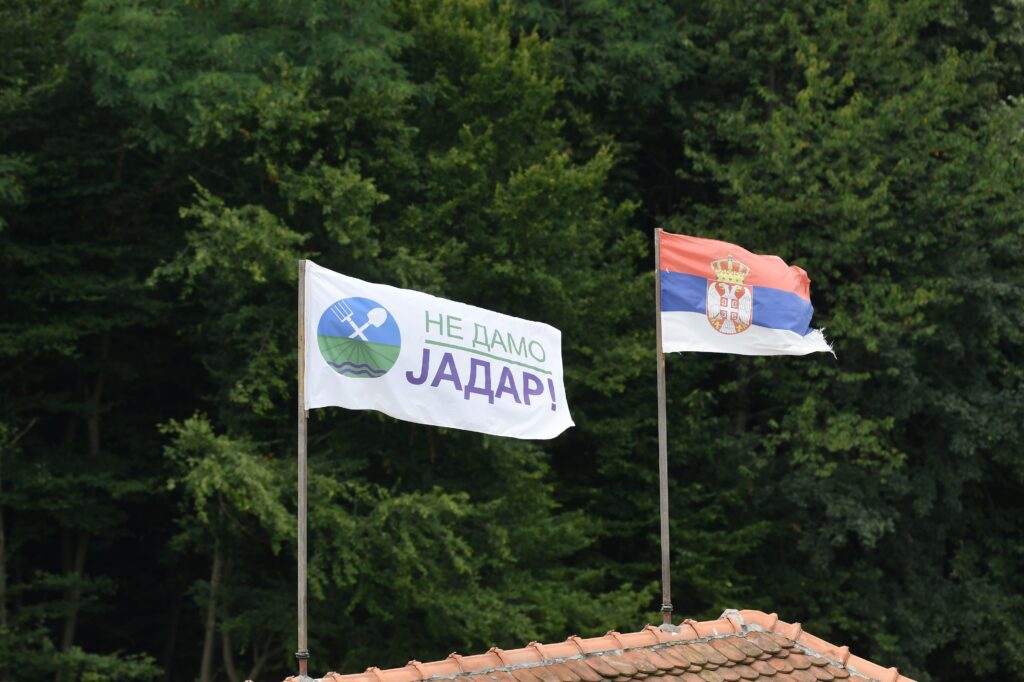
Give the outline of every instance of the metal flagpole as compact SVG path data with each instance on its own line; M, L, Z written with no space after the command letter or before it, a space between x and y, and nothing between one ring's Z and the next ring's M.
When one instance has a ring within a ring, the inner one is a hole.
M668 489L667 439L666 410L665 364L662 348L660 252L660 228L654 228L654 248L656 283L656 343L659 453L660 513L660 523L662 574L662 606L663 622L670 625L673 608L671 601L670 556Z
M297 581L298 625L298 646L295 656L298 662L299 679L307 677L309 656L307 634L307 413L304 403L305 335L305 288L306 260L298 260L298 267L298 453L298 504L297 551L298 573Z

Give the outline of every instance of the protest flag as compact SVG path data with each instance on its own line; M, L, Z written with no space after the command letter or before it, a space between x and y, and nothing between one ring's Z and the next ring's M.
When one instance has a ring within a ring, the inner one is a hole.
M525 439L551 439L573 424L567 405L563 380L560 331L553 327L410 290L364 282L307 262L305 333L305 409L330 406L376 410L405 421Z

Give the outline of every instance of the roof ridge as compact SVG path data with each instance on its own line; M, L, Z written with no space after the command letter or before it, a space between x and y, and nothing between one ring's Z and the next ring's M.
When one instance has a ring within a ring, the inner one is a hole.
M896 667L885 668L871 661L852 654L848 646L839 646L804 631L801 623L789 623L780 620L777 613L766 614L760 611L752 610L738 611L734 609L728 609L723 613L737 616L747 629L753 631L772 632L791 640L807 654L819 658L838 664L854 673L866 678L880 682L916 682L900 674ZM827 653L832 651L837 655L831 656ZM746 623L748 617L752 622Z
M549 643L531 642L523 648L504 650L494 646L485 653L464 656L454 652L442 660L424 663L414 660L401 667L382 670L371 666L364 672L344 675L334 672L327 673L319 682L423 682L450 680L465 676L490 675L516 672L596 658L619 655L638 649L656 651L683 644L707 644L713 641L744 636L750 633L765 633L788 640L786 647L795 647L808 658L823 661L815 666L832 665L855 677L876 682L915 682L897 672L897 668L885 668L865 659L851 654L847 646L840 647L803 631L802 624L782 622L775 613L767 614L760 611L727 609L718 619L710 621L685 620L678 625L657 626L647 625L639 632L621 633L612 630L602 636L587 638L571 635L563 642ZM284 682L296 682L298 678L290 678ZM624 682L621 677L614 682Z

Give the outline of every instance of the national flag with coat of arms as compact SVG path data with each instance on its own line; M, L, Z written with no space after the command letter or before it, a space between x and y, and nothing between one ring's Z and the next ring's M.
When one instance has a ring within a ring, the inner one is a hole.
M661 343L663 352L697 351L751 355L799 355L833 351L821 331L810 327L813 310L810 299L810 278L802 268L787 264L777 256L755 254L737 245L717 240L674 234L658 230L658 273L660 284Z

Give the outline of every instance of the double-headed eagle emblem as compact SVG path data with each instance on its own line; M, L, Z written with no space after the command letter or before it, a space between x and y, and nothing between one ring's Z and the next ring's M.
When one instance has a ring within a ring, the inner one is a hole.
M706 313L709 322L716 331L725 334L738 334L748 329L752 323L753 300L753 288L744 284L745 279L750 273L750 267L736 260L730 254L725 258L712 261L710 265L716 280L708 280Z

